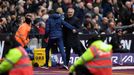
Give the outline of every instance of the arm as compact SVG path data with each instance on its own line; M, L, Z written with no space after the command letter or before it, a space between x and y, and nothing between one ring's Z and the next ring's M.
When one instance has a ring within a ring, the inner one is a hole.
M11 69L12 67L13 69L13 64L14 64L19 60L22 55L20 51L15 48L14 49L10 49L8 53L3 61L0 65L0 73L6 72L7 71Z
M22 29L26 29L23 31L23 35L25 36L22 37L24 40L26 46L28 44L30 40L29 39L29 35L31 28L30 24L29 26L28 24L27 26Z
M69 72L73 72L74 71L76 66L81 65L82 65L88 61L92 60L94 57L94 56L91 50L90 49L89 47L84 54L75 62L74 63L70 68Z
M50 20L49 18L46 22L46 34L48 34L50 30L50 23L49 25L50 21L48 20Z
M49 22L50 24L49 18L46 22L46 25L44 38L48 38L50 33L50 26Z
M23 45L27 45L28 41L29 43L28 34L30 30L30 27L26 27L23 25L21 25L17 31L16 34L17 32L16 36L20 39L23 44Z
M76 28L65 21L63 20L62 20L62 24L66 27L72 30Z

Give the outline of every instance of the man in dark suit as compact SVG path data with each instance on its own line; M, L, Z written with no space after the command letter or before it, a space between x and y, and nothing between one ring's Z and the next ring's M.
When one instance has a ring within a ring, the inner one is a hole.
M82 48L81 50L82 45L80 41L78 33L72 33L71 30L70 30L67 28L63 27L64 33L64 42L66 50L65 48L66 52L67 57L66 55L67 62L67 66L68 64L70 59L70 55L71 47L73 49L75 53L76 53L80 56L82 54L82 50L81 52ZM79 19L76 17L74 15L75 10L72 8L68 8L67 13L67 15L66 15L64 20L76 28L77 30L81 27Z

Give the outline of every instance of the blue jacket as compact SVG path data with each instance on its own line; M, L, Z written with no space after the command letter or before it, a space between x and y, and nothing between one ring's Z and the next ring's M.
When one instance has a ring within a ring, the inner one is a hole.
M61 38L62 36L62 31L63 25L68 28L72 30L73 29L75 29L75 27L74 27L60 18L62 17L58 14L53 14L51 15L50 16L46 23L46 32L49 36L50 39Z

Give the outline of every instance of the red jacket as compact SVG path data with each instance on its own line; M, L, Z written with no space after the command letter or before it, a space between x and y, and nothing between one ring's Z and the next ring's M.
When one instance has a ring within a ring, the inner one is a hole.
M93 47L90 48L95 58L96 59L92 59L94 60L88 62L86 65L91 73L94 75L112 75L112 65L111 56L111 52L104 52L101 50L100 50L93 46Z
M18 51L19 49L22 54L22 57L20 59L17 63L13 65L13 70L12 68L9 72L9 75L33 75L33 69L29 58L27 53L26 52L23 47L18 47Z

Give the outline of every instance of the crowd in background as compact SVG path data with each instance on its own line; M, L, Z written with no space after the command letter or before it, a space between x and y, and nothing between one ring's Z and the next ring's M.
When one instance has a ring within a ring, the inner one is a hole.
M14 34L18 32L19 36L17 34L17 37L21 39L19 40L23 42L21 43L26 43L24 47L27 48L27 45L31 39L35 37L38 38L38 44L40 39L41 39L42 43L41 42L43 48L45 47L47 52L46 53L47 55L50 49L49 44L51 45L55 45L55 40L58 44L61 52L62 52L62 56L64 61L64 65L63 67L67 69L69 67L67 67L69 62L70 54L71 49L80 56L85 50L85 49L81 42L78 34L96 35L105 34L114 34L118 36L113 37L112 42L110 42L113 46L114 53L115 52L120 52L120 49L123 49L121 42L120 44L121 36L124 34L134 34L134 4L134 0L0 0L0 34L5 33L10 34ZM88 47L96 38L93 37L88 40ZM21 32L27 35L24 35L23 36L26 37L22 39L22 37ZM26 22L29 29L26 29L25 25L24 25ZM48 60L49 56L48 54L46 58ZM25 30L20 27L24 26ZM25 17L28 16L30 17L30 19ZM64 54L64 47L66 52ZM19 27L21 30L19 32ZM31 35L29 37L28 34L29 34ZM27 40L27 43L24 41ZM54 41L54 44L50 44L53 43Z
M49 17L49 13L50 14L57 11L57 12L61 12L63 20L66 15L68 7L69 8L74 8L75 10L75 16L79 19L80 23L80 33L85 34L111 34L116 33L116 31L115 26L119 26L130 25L134 23L134 0L0 0L0 33L15 33L19 26L20 25L24 22L25 18L24 19L25 15L30 13L32 17L33 22L32 23L32 28L31 33L35 33L44 34L44 32L46 21ZM133 27L130 28L117 30L117 32L120 31L124 34L133 32ZM58 10L56 9L59 8Z

